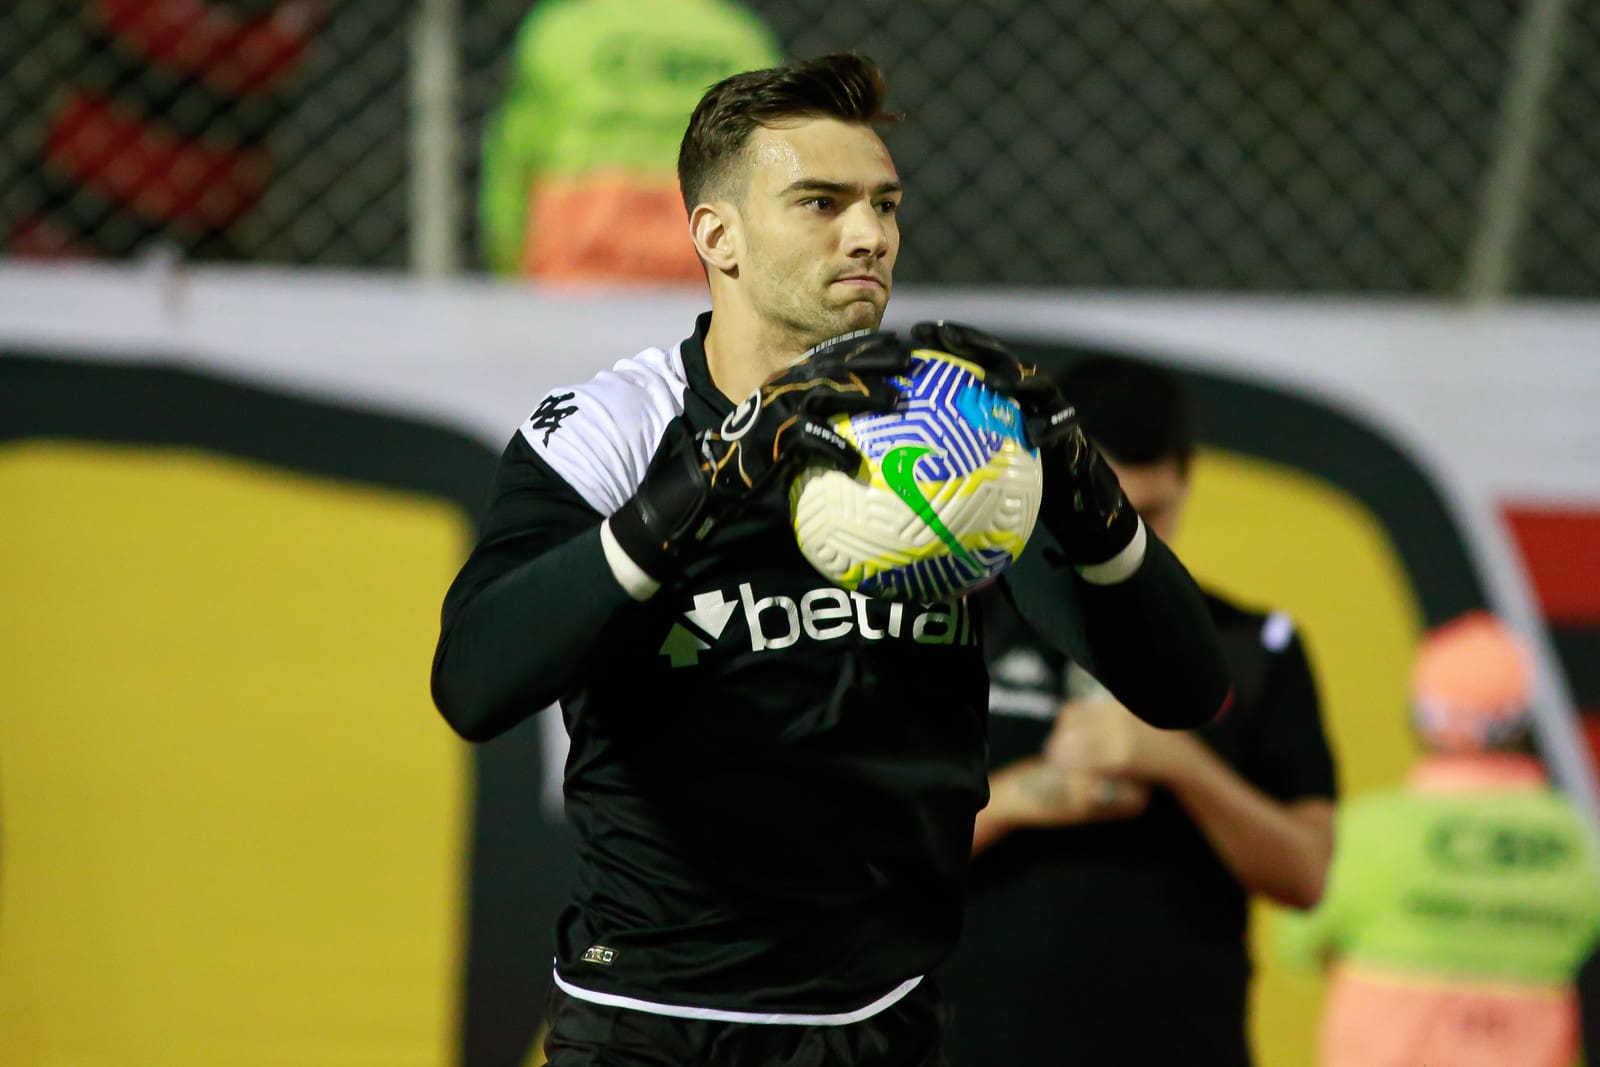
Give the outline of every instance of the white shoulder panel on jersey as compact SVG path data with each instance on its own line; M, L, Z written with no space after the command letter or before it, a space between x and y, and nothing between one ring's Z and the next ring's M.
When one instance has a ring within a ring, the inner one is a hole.
M556 389L545 397L519 430L536 452L599 514L609 517L637 490L666 425L682 412L687 383L678 344L669 351L653 347L620 362L581 385Z
M1294 634L1294 625L1290 616L1281 612L1274 612L1267 617L1262 626L1260 637L1262 645L1270 652L1281 652L1287 647Z

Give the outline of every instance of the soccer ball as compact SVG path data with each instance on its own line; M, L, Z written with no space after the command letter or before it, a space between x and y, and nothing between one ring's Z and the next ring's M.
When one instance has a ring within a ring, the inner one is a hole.
M918 349L905 376L894 380L902 395L892 412L836 416L831 423L865 457L863 468L854 475L816 464L804 469L790 485L791 518L800 550L818 571L843 588L891 600L925 602L967 594L993 580L1021 555L1036 520L1042 493L1042 468L1036 451L1025 441L1022 413L1014 401L985 386L981 367L945 352Z

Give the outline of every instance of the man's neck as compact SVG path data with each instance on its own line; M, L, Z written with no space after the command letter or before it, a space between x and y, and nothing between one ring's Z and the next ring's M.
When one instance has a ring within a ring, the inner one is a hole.
M732 309L719 309L714 311L704 344L709 375L717 389L735 403L741 402L760 384L793 364L812 343L790 331L763 322L751 314Z
M1425 792L1450 792L1484 790L1510 790L1542 787L1548 780L1542 764L1534 757L1519 753L1493 751L1461 754L1429 753L1414 766L1409 778L1412 788Z

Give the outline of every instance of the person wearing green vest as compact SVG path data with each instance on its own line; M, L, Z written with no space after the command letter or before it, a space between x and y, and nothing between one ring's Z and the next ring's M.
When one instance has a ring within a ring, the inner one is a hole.
M517 35L510 86L485 132L480 199L480 223L486 259L496 273L562 281L692 281L704 278L691 242L676 173L679 142L690 115L706 88L739 71L774 66L782 60L774 37L756 15L732 0L544 0L533 7Z
M1321 1067L1570 1067L1578 1055L1578 1024L1573 979L1600 931L1600 882L1588 832L1572 803L1550 787L1540 763L1526 752L1531 663L1512 633L1490 614L1477 611L1428 634L1415 660L1412 683L1413 719L1427 752L1405 785L1353 801L1339 816L1337 847L1327 893L1315 912L1282 917L1278 948L1290 963L1331 967L1319 1045Z

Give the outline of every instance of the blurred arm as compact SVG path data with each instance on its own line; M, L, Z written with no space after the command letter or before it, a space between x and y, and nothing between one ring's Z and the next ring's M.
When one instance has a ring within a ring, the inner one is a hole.
M1300 637L1294 633L1286 616L1276 615L1263 628L1257 652L1262 658L1265 679L1252 707L1238 712L1251 717L1246 726L1247 745L1236 772L1196 739L1191 739L1187 756L1171 788L1245 887L1292 908L1311 908L1321 898L1327 880L1334 840L1334 799L1337 793L1335 766L1323 726L1314 674Z
M1334 803L1328 799L1305 799L1281 804L1243 779L1201 742L1184 734L1168 737L1174 749L1165 785L1175 794L1221 858L1248 892L1265 896L1282 905L1298 909L1314 908L1323 893L1333 849Z
M1123 776L1173 792L1223 861L1249 892L1262 894L1289 907L1310 908L1320 899L1332 850L1333 803L1320 798L1281 803L1249 783L1198 739L1184 732L1157 730L1135 718L1113 700L1074 701L1065 706L1045 750L1050 760L1070 774Z
M1294 969L1309 973L1325 970L1338 957L1342 938L1361 899L1378 899L1382 894L1380 887L1388 872L1382 870L1383 864L1369 847L1371 840L1361 827L1363 820L1350 818L1353 812L1346 810L1337 820L1339 855L1328 876L1326 891L1315 908L1311 911L1282 913L1275 924L1274 949L1281 960ZM1381 834L1386 831L1381 823L1375 828Z
M1321 726L1319 708L1309 666L1297 638L1273 649L1262 649L1266 673L1262 689L1251 705L1235 713L1252 717L1240 726L1248 744L1241 763L1249 778L1224 762L1195 734L1154 730L1108 699L1077 701L1065 705L1045 749L1050 759L1069 770L1127 776L1172 792L1243 887L1292 908L1312 908L1322 896L1332 855L1335 787L1332 761Z
M1042 635L1092 672L1125 706L1151 725L1165 729L1186 729L1211 721L1223 708L1229 692L1228 674L1213 623L1196 584L1171 551L1140 525L1138 556L1130 573L1105 582L1080 577L1062 555L1047 531L1035 530L1036 543L1023 555L1006 584L1020 613Z

